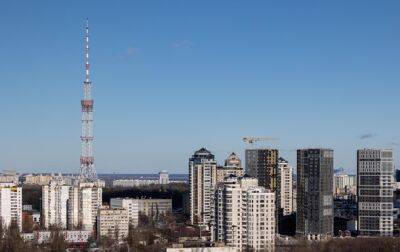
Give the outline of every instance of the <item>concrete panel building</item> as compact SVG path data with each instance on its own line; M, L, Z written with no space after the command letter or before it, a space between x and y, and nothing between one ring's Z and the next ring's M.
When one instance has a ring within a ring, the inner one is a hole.
M21 231L22 229L22 187L18 186L18 184L12 183L6 183L2 182L4 183L0 183L0 217L2 221L5 226L9 226L12 221L16 221Z
M95 182L88 182L76 181L76 184L70 188L69 198L68 205L68 226L70 229L74 229L78 228L84 230L93 230L96 222L96 219L99 207L103 206L102 205L102 187Z
M62 229L67 229L67 221L68 205L70 186L64 184L63 180L53 180L47 185L42 186L42 216L43 224L46 229L52 226L56 226Z
M122 208L113 208L111 209L107 207L101 207L98 209L97 224L97 233L99 237L106 236L121 241L128 236L129 232L129 224L128 213L126 209Z

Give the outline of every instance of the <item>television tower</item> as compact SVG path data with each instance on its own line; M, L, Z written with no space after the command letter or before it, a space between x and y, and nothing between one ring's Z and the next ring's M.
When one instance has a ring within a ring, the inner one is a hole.
M94 168L93 145L93 100L91 97L90 65L89 62L89 31L88 18L86 24L84 56L85 64L85 79L83 83L83 99L81 100L82 116L81 154L80 163L80 174L81 178L87 180L92 181L97 179L97 175Z

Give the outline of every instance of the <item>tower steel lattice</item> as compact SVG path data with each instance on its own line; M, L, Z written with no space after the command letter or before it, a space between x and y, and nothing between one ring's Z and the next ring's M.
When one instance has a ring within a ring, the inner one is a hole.
M82 124L81 147L80 170L80 175L82 179L91 180L97 179L97 175L94 167L93 146L93 100L91 96L91 86L90 75L89 52L89 29L88 20L86 20L85 36L84 41L85 46L84 47L85 74L85 79L83 82L83 99L81 100L82 116Z

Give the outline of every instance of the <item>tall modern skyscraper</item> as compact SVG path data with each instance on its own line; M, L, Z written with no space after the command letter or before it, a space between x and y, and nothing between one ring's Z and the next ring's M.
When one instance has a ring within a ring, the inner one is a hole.
M327 149L301 149L297 151L297 205L296 228L296 233L300 235L323 236L329 236L333 235L333 150Z
M198 224L206 228L210 228L213 224L214 198L214 192L216 184L217 168L217 163L214 159L214 155L205 148L202 148L195 152L193 156L189 160L189 173L190 195L190 219L192 224Z
M278 206L282 210L282 214L285 215L289 215L293 212L292 197L293 186L292 175L292 168L286 160L282 158L279 158L278 163L278 169L277 184L278 184L276 193L277 195L277 208Z
M92 84L90 78L89 50L89 32L88 19L86 26L85 43L85 79L83 83L83 99L81 100L82 116L82 124L81 147L80 170L81 179L92 180L98 179L97 178L96 172L94 167L93 146L93 100L91 96L91 88Z
M271 250L274 246L276 230L275 227L275 194L263 187L259 186L257 179L246 176L240 178L232 175L224 179L225 181L217 185L215 208L215 220L216 225L215 232L215 237L216 241L223 242L230 247L234 247L240 250L247 248L251 248L257 251Z
M277 170L278 160L279 154L277 149L247 149L245 152L246 172L249 176L257 178L259 185L264 187L274 192L275 192L277 184Z
M393 150L367 149L357 150L357 167L358 215L358 228L360 235L373 236L392 236L393 232L393 193L394 173Z

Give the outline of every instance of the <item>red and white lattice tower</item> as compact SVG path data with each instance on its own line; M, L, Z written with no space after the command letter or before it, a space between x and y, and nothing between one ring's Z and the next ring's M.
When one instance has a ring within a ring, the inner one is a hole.
M82 116L82 125L81 146L80 171L80 175L82 179L91 180L97 179L97 175L94 167L93 146L93 100L91 96L91 86L90 75L89 52L89 32L88 19L86 23L85 42L84 54L85 64L85 79L83 83L83 99L81 100Z

